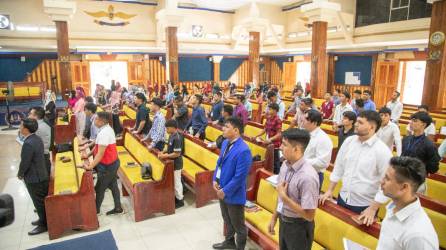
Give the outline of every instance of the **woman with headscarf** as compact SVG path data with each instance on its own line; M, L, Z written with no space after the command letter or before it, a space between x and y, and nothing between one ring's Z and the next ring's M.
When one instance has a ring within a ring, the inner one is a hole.
M123 129L120 123L119 117L120 109L121 98L121 94L116 88L117 85L112 85L108 103L102 107L105 111L113 113L112 114L112 123L115 134L118 138L122 133Z
M50 90L47 90L45 97L44 107L45 111L45 116L50 126L54 126L57 116L56 111L56 107L55 103L56 99L55 93Z
M76 96L76 92L75 90L71 90L70 92L70 96L67 102L68 102L68 108L73 109L77 101L78 100Z
M85 97L82 91L78 90L76 93L77 101L72 110L76 118L76 134L79 135L83 135L83 132L85 128L85 115L84 111L85 101Z

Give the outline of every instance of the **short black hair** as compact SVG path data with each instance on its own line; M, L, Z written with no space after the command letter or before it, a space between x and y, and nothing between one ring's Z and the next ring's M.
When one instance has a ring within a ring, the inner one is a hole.
M111 115L111 113L103 111L97 113L97 118L98 118L107 123L109 123Z
M199 104L201 104L203 100L203 96L199 94L195 94L195 96Z
M357 107L363 108L364 106L364 100L362 99L355 99L355 103Z
M147 100L144 94L140 92L139 92L135 94L136 98L142 100L144 102L148 101Z
M172 119L171 119L167 121L166 120L165 127L167 128L171 127L172 128L178 128L178 122L176 120Z
M224 96L223 95L221 91L216 91L218 92L214 93L220 97Z
M268 99L272 97L276 97L277 95L278 94L274 91L272 90L267 93L267 97Z
M410 119L417 119L421 121L427 125L424 127L428 127L432 122L432 119L430 115L426 112L422 111L419 111L411 115Z
M354 90L353 93L360 94L362 94L362 91L358 89L356 90Z
M277 113L279 110L279 105L276 103L272 103L268 105L269 108L275 110Z
M379 110L379 114L386 114L391 115L391 110L387 107L383 107Z
M341 93L346 97L346 98L350 100L351 96L349 92L345 91Z
M426 109L424 110L429 111L429 106L424 104L418 106L418 110L421 109Z
M313 102L313 99L311 98L304 98L300 101L302 102L307 106L312 106Z
M400 96L400 92L395 90L394 92L398 95L397 96L398 98Z
M37 120L30 118L26 118L22 120L23 127L27 129L30 133L35 133L37 131L38 127L38 125Z
M244 132L244 127L242 121L237 117L229 117L225 120L225 124L230 123L233 127L238 129L240 134L243 134Z
M230 114L231 115L233 114L233 110L234 110L232 105L228 104L225 104L223 107L223 112L226 112Z
M350 120L353 121L353 124L356 123L357 117L355 112L351 111L346 111L342 114L343 116L344 117L345 117Z
M295 88L295 92L300 91L304 92L303 88L301 86L298 86Z
M397 182L401 183L405 182L409 182L412 187L412 193L415 193L421 185L425 182L426 174L426 170L425 166L419 159L411 157L405 156L398 157L391 157L390 162L391 167L395 170L395 175Z
M341 93L341 90L338 88L334 90L337 91L335 92Z
M282 132L282 138L287 141L294 146L298 145L302 148L302 152L304 152L310 141L311 137L309 132L303 129L297 128L290 128Z
M39 120L43 119L45 115L45 111L42 107L38 106L36 106L32 108L32 111L33 109L36 116L37 116Z
M318 125L316 126L320 126L322 122L322 116L320 112L316 110L312 109L305 111L308 117L307 119L312 123L316 123Z
M378 112L371 110L366 110L361 112L360 112L358 116L359 117L365 118L368 122L371 122L375 124L376 126L375 131L376 133L379 129L381 125L382 121L380 116Z
M370 95L371 97L372 93L370 90L364 90L363 93L366 94Z
M94 101L93 97L89 96L87 96L86 98L85 96L85 101L88 103L94 103Z
M152 103L161 108L164 106L164 101L159 98L156 97L152 99L151 103Z
M97 109L97 105L91 102L87 102L89 103L86 103L84 108L86 109L84 110L88 110L94 114L95 112L96 114Z

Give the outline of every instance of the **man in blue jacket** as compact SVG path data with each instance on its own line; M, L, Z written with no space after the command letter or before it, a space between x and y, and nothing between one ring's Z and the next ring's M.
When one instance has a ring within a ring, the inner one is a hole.
M248 173L252 163L252 159L251 152L248 146L241 137L243 133L243 123L239 118L231 117L225 121L223 129L223 136L227 139L223 142L213 179L213 185L219 199L223 220L227 227L227 232L225 241L213 245L213 249L244 249L246 244L247 236L247 230L245 224L244 207L246 200L246 181ZM233 237L237 234L236 241Z

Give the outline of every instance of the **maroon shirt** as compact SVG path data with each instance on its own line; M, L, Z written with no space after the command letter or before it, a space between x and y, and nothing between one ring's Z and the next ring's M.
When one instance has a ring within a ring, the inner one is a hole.
M282 122L278 116L279 115L276 115L272 117L268 117L265 124L265 130L268 137L269 138L271 138L277 134L282 130ZM279 138L273 141L274 147L275 148L279 148L281 145L281 138Z
M324 101L322 105L322 113L323 119L328 119L332 115L334 107L334 105L333 101Z

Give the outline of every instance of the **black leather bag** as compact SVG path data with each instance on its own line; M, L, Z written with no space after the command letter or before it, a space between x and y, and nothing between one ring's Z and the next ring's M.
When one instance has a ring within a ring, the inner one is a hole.
M141 167L141 175L142 179L146 180L148 179L152 179L152 167L150 163L143 163Z
M67 143L65 144L59 144L55 146L57 154L58 153L66 152L68 151L72 151L73 149L73 147L71 143Z

